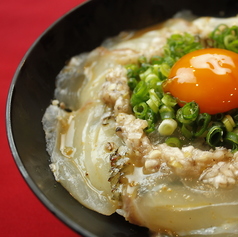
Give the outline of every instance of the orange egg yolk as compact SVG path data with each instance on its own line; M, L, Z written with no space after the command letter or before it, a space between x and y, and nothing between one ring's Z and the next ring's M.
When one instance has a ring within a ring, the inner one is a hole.
M181 106L185 103L194 101L199 105L201 114L205 112L211 114L221 113L238 107L238 54L228 50L213 48L206 49L203 49L192 52L184 56L174 64L170 72L168 79L163 86L164 92L169 92L176 98L177 98Z

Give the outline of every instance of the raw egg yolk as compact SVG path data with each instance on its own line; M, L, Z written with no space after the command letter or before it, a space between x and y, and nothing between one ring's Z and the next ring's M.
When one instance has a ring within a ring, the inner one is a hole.
M225 112L238 107L238 54L224 49L209 48L195 51L185 55L175 63L170 72L168 79L163 86L164 92L169 92L176 98L177 98L181 106L185 103L194 101L199 105L201 113L205 113L213 114Z

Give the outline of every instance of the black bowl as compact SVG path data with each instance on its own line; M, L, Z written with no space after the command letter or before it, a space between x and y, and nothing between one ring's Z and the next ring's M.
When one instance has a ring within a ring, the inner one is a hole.
M149 236L148 230L128 223L120 216L116 214L109 217L101 215L85 208L73 198L61 185L56 182L49 168L49 156L46 151L44 134L41 121L44 112L53 97L56 76L60 70L71 57L82 52L91 50L100 45L105 38L116 35L122 30L137 29L160 22L170 17L177 12L188 8L197 16L209 15L214 16L232 16L238 14L238 5L236 0L220 0L212 1L202 0L196 1L172 0L96 0L86 2L67 14L48 29L35 43L29 50L18 67L10 88L7 106L7 128L10 146L16 163L29 186L42 202L60 219L77 232L85 236L119 237L128 236L144 237Z

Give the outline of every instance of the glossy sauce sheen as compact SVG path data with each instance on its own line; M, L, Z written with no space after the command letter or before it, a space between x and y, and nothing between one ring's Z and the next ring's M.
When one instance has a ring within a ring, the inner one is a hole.
M221 113L238 107L238 54L227 50L214 48L210 49L203 49L192 52L182 57L172 68L167 82L164 86L164 90L170 93L180 101L180 105L183 105L183 101L188 102L194 101L200 105L200 112L204 113L205 112L211 114Z

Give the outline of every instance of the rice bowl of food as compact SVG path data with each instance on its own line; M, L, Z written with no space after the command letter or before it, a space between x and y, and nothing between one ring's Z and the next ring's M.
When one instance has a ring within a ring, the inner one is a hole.
M238 63L237 49L238 33L238 18L228 3L224 1L217 1L215 7L204 10L200 4L192 6L188 1L177 2L171 1L173 8L162 1L136 1L137 5L123 1L89 1L62 18L45 33L28 52L14 79L9 95L8 108L8 131L10 144L18 166L29 185L46 206L68 225L81 234L87 236L237 236L238 218L237 214L238 204L236 199L238 170L237 155L238 144L237 125L237 93L238 79L236 67ZM109 19L113 19L119 23L113 26ZM121 15L122 8L125 14Z

